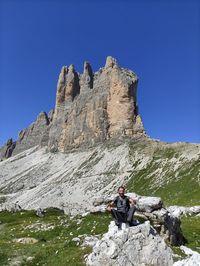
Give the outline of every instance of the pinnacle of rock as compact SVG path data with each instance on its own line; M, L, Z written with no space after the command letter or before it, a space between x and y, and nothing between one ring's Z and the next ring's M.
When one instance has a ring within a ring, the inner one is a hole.
M105 69L106 68L113 68L114 66L118 66L117 61L116 59L111 56L108 56L106 59Z
M93 73L91 65L87 62L85 62L84 65L84 70L82 75L80 79L80 83L81 93L85 91L86 91L90 90L93 86Z
M125 69L119 68L115 57L107 56L105 67L94 73L91 65L87 62L84 63L83 73L79 74L76 70L73 64L68 66L63 66L58 79L55 106L55 110L48 115L43 112L38 116L36 122L32 123L28 128L21 131L14 150L8 154L16 154L28 148L38 145L47 146L50 151L60 151L64 152L74 148L78 148L82 146L89 147L113 138L134 137L146 136L141 118L138 112L138 107L136 97L138 78L132 71Z

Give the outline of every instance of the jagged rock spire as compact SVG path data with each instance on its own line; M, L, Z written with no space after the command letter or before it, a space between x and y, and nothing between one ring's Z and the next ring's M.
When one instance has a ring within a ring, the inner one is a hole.
M111 68L119 66L118 65L117 60L111 56L108 56L106 59L105 69L106 68Z
M76 71L73 64L68 67L66 66L62 67L61 72L59 76L57 87L56 101L55 114L55 118L61 110L62 112L63 110L63 105L67 102L72 102L76 95L80 93L79 78L78 74Z
M86 91L90 90L93 86L93 73L91 65L87 62L84 62L84 70L80 80L80 83L81 93L85 91Z
M65 91L65 101L73 101L74 97L80 92L79 79L78 74L75 69L73 64L71 64L68 69L68 72L66 76Z

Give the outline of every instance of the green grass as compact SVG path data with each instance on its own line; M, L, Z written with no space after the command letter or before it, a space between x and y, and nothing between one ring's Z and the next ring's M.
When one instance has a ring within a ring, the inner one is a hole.
M182 216L181 219L181 226L183 234L186 240L186 242L184 245L191 249L200 253L200 217L198 216L193 215L191 216L187 215L189 216ZM175 260L175 261L186 258L187 257L184 252L180 249L180 247L171 246L173 252L179 256L179 259L178 256Z
M47 209L44 218L38 218L33 211L25 211L16 213L0 212L0 265L9 265L9 261L14 261L18 259L21 261L21 265L46 265L51 266L58 265L62 266L63 265L85 265L83 259L84 255L90 253L91 249L90 247L82 248L81 246L77 246L77 242L72 241L73 238L82 235L100 235L107 231L109 223L111 219L109 214L106 213L102 214L91 214L85 217L78 217L78 216L71 218L60 211L56 209ZM12 239L21 238L24 237L31 237L35 238L39 241L34 244L28 244L14 243ZM36 229L26 227L37 223L48 224L55 227L47 231L37 231ZM28 257L33 257L33 260L29 262L25 260Z
M192 249L195 250L200 253L200 217L198 216L191 216L187 215L189 216L183 216L181 219L181 225L183 232L184 235L187 240L186 246L187 246Z
M134 159L134 152L136 149L140 153L146 153L148 149L151 155L151 159L147 165L142 169L138 169L140 162L139 158L137 161L133 160L132 171L126 186L128 191L133 191L141 195L145 195L160 196L163 200L166 205L177 205L188 206L199 205L200 199L200 160L192 161L182 162L181 154L182 153L175 148L169 147L153 147L149 144L143 143L129 143L130 151L130 159ZM178 169L174 169L173 160L179 160L179 165ZM160 175L156 170L158 169L163 169ZM161 174L163 178L159 179Z
M22 266L41 265L46 265L51 266L58 265L62 266L67 265L72 266L80 266L85 265L84 260L84 255L91 253L91 248L87 247L83 248L74 241L72 239L79 236L81 240L83 240L85 235L98 235L100 236L107 231L111 218L109 213L100 213L90 214L85 217L78 216L72 217L65 215L61 210L51 208L53 209L47 209L44 218L39 218L36 216L34 211L25 211L16 213L2 212L0 214L0 265L4 266L8 265L13 261L20 260ZM194 216L182 216L181 223L183 234L187 240L186 246L199 252L200 250L200 217ZM39 241L34 244L23 244L13 242L13 239L20 238L23 237L31 237L35 238ZM55 227L45 231L39 231L32 227L37 223L48 225L52 225ZM175 253L179 254L181 257L185 257L178 247L172 247ZM27 257L33 257L33 261L27 261ZM139 222L144 223L143 218Z
M132 168L132 172L129 177L126 187L128 191L135 192L140 195L157 196L161 197L166 206L174 205L187 206L200 205L200 160L192 161L184 161L181 156L181 151L174 147L154 147L146 143L133 143L135 142L129 144L130 150L130 158L133 162ZM200 217L194 216L183 216L181 219L181 226L183 234L187 241L185 245L194 250L200 252ZM135 149L140 154L148 154L151 159L145 168L139 169L140 160L135 161L134 154ZM172 247L174 252L182 257L185 257L179 247ZM173 163L174 160L178 160L180 165L179 167L174 170ZM156 170L162 167L162 178L160 179L160 177Z

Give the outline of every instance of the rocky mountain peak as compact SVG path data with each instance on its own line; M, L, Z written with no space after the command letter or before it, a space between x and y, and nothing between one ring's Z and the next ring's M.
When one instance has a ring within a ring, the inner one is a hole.
M101 143L111 138L120 139L124 137L131 137L145 136L145 132L143 126L141 118L138 111L137 99L136 99L138 79L135 73L131 71L120 67L115 58L108 56L106 60L105 66L93 74L92 66L88 62L84 62L83 73L81 74L77 72L73 64L68 66L63 66L59 75L57 86L55 108L55 112L51 112L48 116L45 112L40 113L36 121L27 128L21 131L14 150L14 154L18 153L26 149L37 145L42 146L47 146L50 151L60 151L64 152L74 148L78 148L83 146L88 147ZM0 157L5 157L2 154Z
M116 59L111 56L108 56L106 59L105 69L106 68L110 68L117 67L118 66L117 61Z

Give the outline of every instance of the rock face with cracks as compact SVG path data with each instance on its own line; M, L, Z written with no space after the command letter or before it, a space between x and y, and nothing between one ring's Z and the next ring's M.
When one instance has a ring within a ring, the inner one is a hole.
M164 241L151 226L149 222L136 226L127 228L119 231L112 221L109 227L109 231L105 234L101 240L97 241L96 245L94 246L93 251L88 257L86 263L87 265L102 266L102 265L107 266L143 266L147 265L162 266L173 266L172 250L168 247Z
M141 119L138 113L138 108L136 98L136 94L138 78L132 71L119 67L115 59L111 57L108 57L104 68L93 74L91 65L85 61L83 74L79 74L72 65L68 67L63 67L60 74L57 87L55 114L49 135L49 139L48 146L51 151L65 151L82 146L91 146L96 143L100 143L111 138L126 136L131 136L145 135Z
M65 152L74 148L94 146L109 139L121 138L125 136L132 137L145 136L145 132L143 126L141 118L138 111L137 98L136 100L138 78L135 73L127 69L122 68L117 64L117 60L108 55L106 62L105 67L94 73L91 65L87 62L84 63L84 69L82 74L78 73L73 65L67 66L63 66L60 73L57 85L55 112L51 111L48 115L44 112L40 113L36 121L27 128L20 131L18 140L16 142L16 146L5 156L1 155L0 159L9 157L37 145L42 146L48 146L48 149L53 152L58 151ZM6 150L7 144L1 150Z
M16 142L13 142L12 138L10 139L8 139L6 143L3 147L0 148L0 161L1 161L8 158L12 155L14 148L15 150Z
M182 233L181 228L181 223L179 218L175 216L163 207L163 203L160 197L153 197L141 196L134 193L126 193L126 195L135 200L136 206L136 211L135 216L139 218L143 218L145 220L149 220L160 235L160 236L166 240L172 245L177 246L183 244L185 240ZM93 202L94 210L99 211L106 209L106 205L114 199L117 195L112 195L112 196L96 198Z

